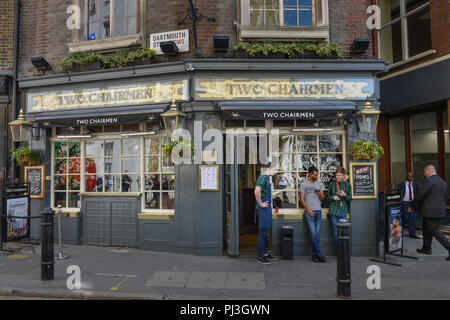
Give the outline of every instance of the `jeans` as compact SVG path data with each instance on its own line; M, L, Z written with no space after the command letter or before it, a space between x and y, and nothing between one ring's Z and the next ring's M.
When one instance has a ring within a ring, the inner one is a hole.
M338 250L338 246L337 231L337 227L336 225L339 221L339 219L343 218L343 217L332 215L330 213L329 217L331 225L333 237L335 249Z
M267 238L268 228L258 228L257 244L258 258L262 258L263 256L268 254L267 249Z
M411 236L415 236L416 234L416 218L417 214L416 210L412 207L412 213L408 212L408 208L410 207L410 202L403 201L402 205L403 221L403 226L408 225L409 231L409 235Z
M314 216L315 217L311 217L306 211L304 215L304 216L309 229L312 243L312 256L320 256L321 254L319 246L320 240L320 230L322 219L322 210L313 210Z

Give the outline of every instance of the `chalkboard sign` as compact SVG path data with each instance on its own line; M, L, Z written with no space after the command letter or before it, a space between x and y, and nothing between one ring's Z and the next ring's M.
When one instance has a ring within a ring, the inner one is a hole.
M370 199L377 198L376 169L376 162L368 162L366 163L350 163L350 177L352 188L352 192L353 198L358 199Z
M32 166L30 167L25 167L25 180L29 182L30 188L30 197L33 198L44 198L44 166Z

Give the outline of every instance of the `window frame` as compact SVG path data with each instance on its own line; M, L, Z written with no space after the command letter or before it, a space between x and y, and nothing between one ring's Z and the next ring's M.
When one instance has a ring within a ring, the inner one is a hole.
M407 21L408 17L426 8L430 8L430 1L415 8L408 12L406 12L406 0L399 0L400 8L400 15L397 19L392 20L385 24L380 26L380 28L377 33L378 49L378 56L383 59L382 54L382 50L381 33L384 29L393 25L396 23L400 22L401 30L402 52L402 60L395 62L392 61L391 67L417 57L425 55L429 52L433 52L432 46L430 49L410 57L409 47L408 32L408 25ZM377 0L377 5L379 6L381 1L391 1L389 0Z

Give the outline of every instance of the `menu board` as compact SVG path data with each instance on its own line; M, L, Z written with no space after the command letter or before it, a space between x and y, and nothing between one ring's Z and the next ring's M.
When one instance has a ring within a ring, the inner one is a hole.
M215 165L200 165L199 168L199 191L219 191L219 166Z
M352 195L354 199L372 199L377 198L376 169L376 162L363 162L361 163L350 163L350 177L352 188Z
M33 166L29 167L25 167L25 180L29 183L30 187L30 198L44 198L44 166Z

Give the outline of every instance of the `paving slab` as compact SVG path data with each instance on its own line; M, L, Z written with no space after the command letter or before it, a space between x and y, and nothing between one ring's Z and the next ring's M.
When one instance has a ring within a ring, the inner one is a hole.
M185 288L188 278L190 274L189 272L183 272L161 271L156 271L152 276L147 282L144 286L153 287L158 287L181 288Z

